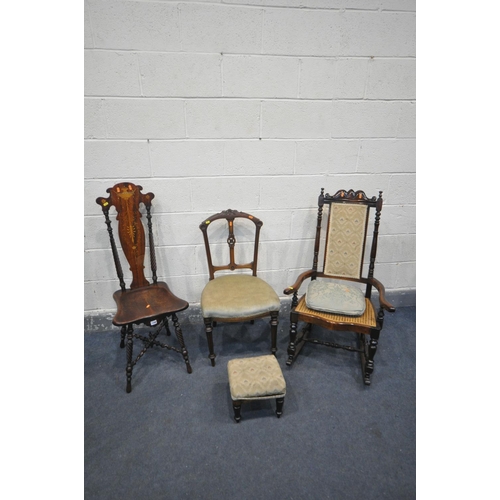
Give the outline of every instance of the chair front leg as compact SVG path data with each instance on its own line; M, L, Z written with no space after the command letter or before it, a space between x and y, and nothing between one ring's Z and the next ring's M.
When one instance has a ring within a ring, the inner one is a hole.
M234 400L233 402L234 418L237 423L239 423L241 419L241 408L242 402L237 400Z
M371 376L374 370L374 359L377 349L380 332L376 331L371 334L369 343L368 348L368 358L365 366L364 381L365 385L371 385Z
M284 398L285 397L281 397L276 399L276 412L277 418L280 418L283 412Z
M371 385L371 376L374 370L374 358L377 350L380 333L383 325L384 319L384 311L381 306L378 311L377 318L377 322L378 330L374 331L370 334L370 339L363 351L363 355L367 350L366 361L363 367L363 371L364 381L365 385Z
M209 358L211 362L212 366L215 366L215 358L216 356L214 352L213 340L212 331L213 330L211 318L204 318L205 329L206 333L208 346L209 350Z
M177 338L181 346L181 350L184 360L186 364L187 372L192 374L192 368L189 361L188 352L184 342L183 334L178 321L177 315L174 312L172 315L172 319Z
M297 316L292 313L290 323L290 339L289 344L287 349L288 357L286 363L288 367L293 363L296 352L296 347L297 325Z
M278 311L275 311L271 312L271 322L270 320L271 328L271 353L275 355L276 357L277 347L277 338L278 316Z

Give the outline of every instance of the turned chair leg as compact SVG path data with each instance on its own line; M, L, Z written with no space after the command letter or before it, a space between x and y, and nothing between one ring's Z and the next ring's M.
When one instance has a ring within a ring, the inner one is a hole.
M237 423L239 423L241 419L241 401L233 401L234 418Z
M127 359L126 374L127 380L126 393L130 393L132 389L131 383L133 366L132 362L133 348L133 329L132 325L128 325L127 330L127 336L126 349Z
M270 320L271 328L271 353L275 355L276 357L277 347L277 338L278 316L278 311L275 311L271 312L271 322Z
M188 352L185 345L183 336L177 316L174 312L172 315L172 319L177 338L181 346L181 350L184 360L186 364L187 372L192 374L192 368L189 361Z
M368 348L368 358L365 365L364 380L365 385L371 385L371 376L374 370L374 359L377 349L378 345L378 341L380 332L377 331L371 334L369 343Z
M284 398L285 397L281 397L276 399L276 412L277 418L280 418L283 412Z
M297 330L297 322L292 320L290 324L290 339L289 344L287 349L288 357L288 358L285 364L290 367L294 360L296 349L295 340L296 342Z
M207 338L207 341L209 349L209 357L212 366L215 366L215 358L216 356L214 352L213 340L212 329L213 331L212 322L210 318L204 318L205 329Z
M121 337L120 348L124 348L125 346L126 327L126 326L127 325L125 325L121 327Z

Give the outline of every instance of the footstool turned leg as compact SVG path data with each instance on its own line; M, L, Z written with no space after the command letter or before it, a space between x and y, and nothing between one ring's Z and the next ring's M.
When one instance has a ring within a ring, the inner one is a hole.
M241 418L241 402L239 401L233 401L234 417L235 421L238 423L240 422Z
M281 397L276 399L276 408L277 406L276 412L277 418L280 418L283 412L284 398L285 397Z

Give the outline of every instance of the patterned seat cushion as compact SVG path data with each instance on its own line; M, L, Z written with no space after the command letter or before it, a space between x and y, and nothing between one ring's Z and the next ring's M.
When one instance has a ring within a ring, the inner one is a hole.
M234 359L229 361L227 365L231 396L233 400L268 399L284 396L286 392L286 384L279 363L274 355L264 355L255 357Z
M239 317L250 317L274 311L279 311L280 307L280 301L278 296L271 286L261 279L255 276L240 274L232 274L218 277L208 282L203 291L201 297L201 304L202 314L204 318L208 318L212 317L221 319Z
M359 316L364 313L366 306L365 298L363 292L358 288L354 286L342 283L314 280L309 284L306 294L306 304L308 308L319 311L350 316Z

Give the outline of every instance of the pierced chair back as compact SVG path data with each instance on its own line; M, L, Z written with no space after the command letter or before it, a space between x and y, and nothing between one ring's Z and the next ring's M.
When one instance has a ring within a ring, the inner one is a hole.
M263 224L261 220L247 213L229 209L211 216L204 220L199 226L203 234L208 264L209 274L209 279L213 280L217 271L228 270L233 271L237 269L251 269L253 277L257 275L257 267L260 230ZM253 256L253 260L248 263L238 264L235 260L235 252L236 238L234 232L234 221L239 218L251 220L255 225L255 234ZM228 224L228 234L227 243L229 247L229 257L230 261L227 265L217 266L213 264L208 231L210 224L219 219L226 219Z
M108 197L98 197L95 202L101 206L105 219L115 267L121 288L112 295L118 308L113 320L113 324L121 327L121 340L120 347L125 347L125 336L127 336L127 392L131 392L131 382L132 368L148 349L154 345L176 351L183 355L189 374L192 370L176 313L185 309L189 306L188 302L174 295L165 282L159 282L157 276L157 268L152 223L151 207L154 193L142 193L142 186L126 182L121 182L106 190ZM113 232L113 225L109 213L111 207L115 207L117 214L119 240L132 274L130 288L126 286L118 249ZM171 335L168 325L168 317L172 318L178 340L181 346L181 350L155 340L164 327L167 336ZM152 284L145 276L146 237L140 209L141 202L145 207L147 222ZM142 324L152 327L156 327L156 331L145 337L133 331L133 324ZM144 341L144 347L135 360L132 359L133 337Z
M231 322L250 321L267 316L271 316L271 351L274 355L277 350L277 330L280 301L276 293L270 285L257 276L258 251L260 231L263 224L261 220L247 213L229 209L206 218L199 226L203 234L207 258L209 274L209 280L202 292L200 303L205 326L211 364L215 366L215 356L212 332L218 321ZM222 265L214 265L208 232L213 222L222 219L226 219L228 230L227 243L229 247L229 263ZM235 255L236 238L235 233L235 223L236 219L245 219L253 222L255 229L253 241L253 257L250 262L242 263L237 262ZM246 273L224 273L216 278L215 273L222 271L236 271L239 270L250 270L252 274Z

